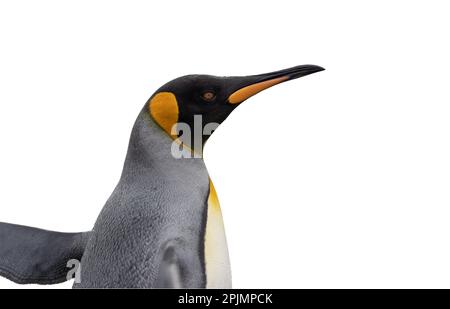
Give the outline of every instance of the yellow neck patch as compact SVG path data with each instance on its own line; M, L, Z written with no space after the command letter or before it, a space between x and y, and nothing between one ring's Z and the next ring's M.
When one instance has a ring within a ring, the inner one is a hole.
M221 208L220 207L220 206L216 191L214 186L211 180L210 181L210 191L208 200L208 204L211 208L216 210Z
M149 104L149 110L150 114L155 121L169 136L174 137L171 133L173 126L178 122L179 112L178 104L176 98L174 94L170 92L160 92L155 95L151 100Z

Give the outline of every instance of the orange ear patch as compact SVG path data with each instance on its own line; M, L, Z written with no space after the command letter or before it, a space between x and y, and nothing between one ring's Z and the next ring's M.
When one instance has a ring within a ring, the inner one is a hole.
M151 100L149 106L149 110L150 114L157 124L169 135L173 137L171 133L173 126L178 122L179 112L178 104L176 98L174 94L170 92L160 92L155 95Z

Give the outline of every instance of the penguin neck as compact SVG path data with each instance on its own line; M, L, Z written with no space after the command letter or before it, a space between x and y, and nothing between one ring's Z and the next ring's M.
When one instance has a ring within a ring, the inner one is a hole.
M171 152L173 148L180 145L174 145L175 141L168 135L161 128L152 118L147 111L147 107L144 107L137 119L132 130L127 154L122 175L128 177L131 170L134 176L144 175L148 172L154 175L155 170L169 177L178 177L184 174L193 177L200 177L204 175L206 170L203 159L195 157L191 158L179 158Z

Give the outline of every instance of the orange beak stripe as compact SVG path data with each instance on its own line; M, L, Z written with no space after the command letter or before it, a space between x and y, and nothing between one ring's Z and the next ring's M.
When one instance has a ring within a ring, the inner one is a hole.
M236 91L232 94L229 96L228 101L230 104L237 104L242 102L252 96L270 87L285 81L290 77L286 76L281 76L283 77L276 78L261 82L250 85L242 88Z

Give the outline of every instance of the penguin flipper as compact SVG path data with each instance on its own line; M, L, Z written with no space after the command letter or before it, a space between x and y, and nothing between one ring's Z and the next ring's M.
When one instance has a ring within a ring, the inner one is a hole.
M65 233L50 231L24 226L0 222L0 275L14 282L21 284L54 284L66 281L68 271L67 264L69 260L76 259L80 261L91 232L79 233Z

